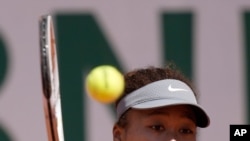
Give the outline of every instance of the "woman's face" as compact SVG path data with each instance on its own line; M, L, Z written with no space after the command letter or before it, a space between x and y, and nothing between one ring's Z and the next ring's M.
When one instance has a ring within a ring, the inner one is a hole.
M180 105L178 106L173 106L153 109L143 110L137 110L135 109L129 110L126 116L127 122L128 123L125 128L123 128L117 125L114 126L113 133L114 141L196 141L196 130L195 117L193 111L189 106Z

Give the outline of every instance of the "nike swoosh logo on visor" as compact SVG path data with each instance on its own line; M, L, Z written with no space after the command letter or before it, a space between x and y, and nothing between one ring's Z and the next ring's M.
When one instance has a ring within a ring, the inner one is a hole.
M179 88L173 88L171 85L171 83L168 87L168 90L171 92L184 91L189 91L187 89Z

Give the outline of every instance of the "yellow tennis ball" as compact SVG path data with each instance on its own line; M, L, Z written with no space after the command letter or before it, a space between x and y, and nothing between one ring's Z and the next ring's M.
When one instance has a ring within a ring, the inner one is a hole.
M125 85L124 77L123 76L120 72L119 70L112 66L108 65L102 65L96 67L90 71L86 78L86 83L85 87L88 94L91 97L99 102L107 104L114 102L120 97L123 92Z

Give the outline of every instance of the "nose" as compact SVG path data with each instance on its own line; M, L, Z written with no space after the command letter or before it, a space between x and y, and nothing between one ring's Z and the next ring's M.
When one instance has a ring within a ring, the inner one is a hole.
M177 141L177 138L179 141L178 136L177 134L179 134L173 131L168 131L166 134L164 141Z

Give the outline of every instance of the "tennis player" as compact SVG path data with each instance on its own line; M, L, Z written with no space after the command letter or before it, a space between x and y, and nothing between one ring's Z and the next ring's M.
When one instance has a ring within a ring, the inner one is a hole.
M197 102L197 95L191 82L178 70L172 65L169 65L165 68L149 67L132 71L125 74L125 90L121 98L115 102L116 106L117 121L113 128L113 141L197 141L197 128L204 128L209 126L210 122L209 116L204 109Z

